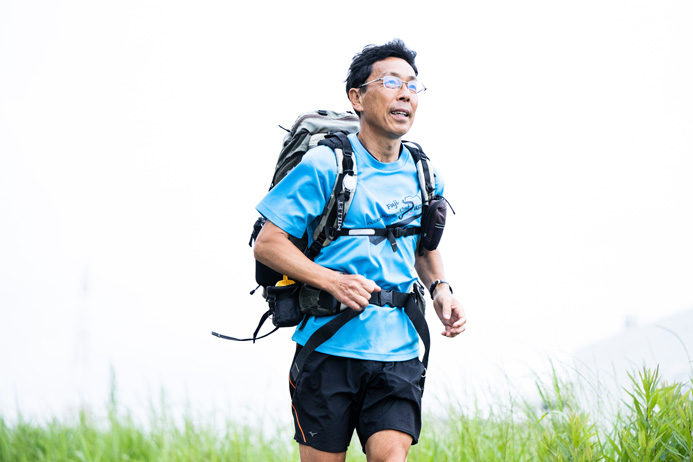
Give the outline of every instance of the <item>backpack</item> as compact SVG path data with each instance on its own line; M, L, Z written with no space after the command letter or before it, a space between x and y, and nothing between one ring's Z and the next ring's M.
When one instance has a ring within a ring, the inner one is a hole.
M289 236L290 240L312 261L322 249L341 236L382 236L388 240L394 251L398 250L396 238L419 234L418 253L423 256L424 249L432 250L437 247L445 222L447 200L435 194L435 178L429 159L418 144L404 141L415 162L422 199L422 227L397 227L354 229L343 228L343 224L357 188L357 167L353 154L353 149L347 135L359 132L359 118L351 112L340 112L319 110L300 114L290 130L280 126L289 133L285 135L269 190L273 188L298 164L309 149L319 145L330 147L335 154L338 174L330 196L314 230L312 243L309 247L307 233L300 239ZM256 260L256 280L258 284L251 294L261 287L269 308L262 316L252 338L239 339L212 332L217 337L239 341L255 341L271 334L281 327L291 327L307 320L307 315L324 316L343 313L314 334L309 341L310 347L304 347L302 355L294 365L299 371L308 354L337 331L343 325L359 313L353 310L340 307L330 295L304 284L296 284L285 276ZM384 305L403 306L413 322L426 347L424 366L427 362L430 342L428 330L423 314L425 303L423 295L423 289L420 285L414 288L416 300L408 293L385 291L374 294L370 303ZM267 219L261 216L255 221L249 243L251 248ZM276 328L265 335L258 336L261 327L269 317Z

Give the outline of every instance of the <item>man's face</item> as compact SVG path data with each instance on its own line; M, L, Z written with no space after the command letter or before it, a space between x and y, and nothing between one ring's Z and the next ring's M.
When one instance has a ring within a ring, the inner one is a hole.
M352 89L349 94L355 110L361 112L361 125L363 130L365 125L375 134L392 139L399 139L409 131L414 121L415 114L418 104L418 95L411 92L404 83L400 89L392 89L384 87L381 80L370 84L360 89ZM387 76L394 76L406 82L417 79L414 70L405 60L398 58L387 58L373 64L371 73L367 81L368 82Z

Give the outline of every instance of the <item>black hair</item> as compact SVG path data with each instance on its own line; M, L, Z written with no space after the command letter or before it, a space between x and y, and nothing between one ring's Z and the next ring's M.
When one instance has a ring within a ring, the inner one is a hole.
M353 59L347 74L346 85L347 96L351 88L358 88L366 82L372 71L372 65L376 62L392 57L404 59L412 68L417 76L418 70L415 64L415 58L417 53L407 48L402 39L395 39L383 45L368 45L359 53L355 55Z

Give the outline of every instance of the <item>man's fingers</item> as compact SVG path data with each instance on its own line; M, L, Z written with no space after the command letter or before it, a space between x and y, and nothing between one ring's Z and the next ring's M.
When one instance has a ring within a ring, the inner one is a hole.
M370 302L371 293L380 291L381 289L375 282L359 275L342 275L339 285L338 290L335 294L339 293L338 299L346 306L357 311L362 311Z
M350 308L358 311L362 311L369 303L370 297L366 298L360 295L356 294L351 294L343 303Z
M467 319L463 309L455 301L451 304L440 304L440 312L441 320L446 329L440 335L451 338L456 336L465 331Z
M450 320L451 318L451 313L452 311L450 306L446 304L446 305L443 306L442 314L444 319L446 320Z
M447 326L445 331L442 332L441 335L451 338L456 336L460 334L466 330L466 327L463 326L459 328L453 328L449 326Z
M367 294L367 298L369 299L372 293L375 292L379 292L382 290L381 289L374 281L367 279L364 278L364 281L362 282L360 287L362 291L366 294Z
M464 313L459 313L459 312L451 319L454 319L454 321L451 325L451 327L456 328L463 326L467 321L467 319Z

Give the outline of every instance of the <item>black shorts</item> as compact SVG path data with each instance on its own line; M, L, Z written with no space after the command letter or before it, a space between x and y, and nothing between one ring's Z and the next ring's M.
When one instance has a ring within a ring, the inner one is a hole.
M364 451L366 442L371 435L382 430L395 430L412 435L413 444L417 443L421 428L421 401L422 391L419 384L424 368L419 358L398 362L382 362L339 357L313 352L307 360L296 384L290 384L296 441L326 452L339 453L346 452L355 428ZM302 348L298 344L296 354Z

